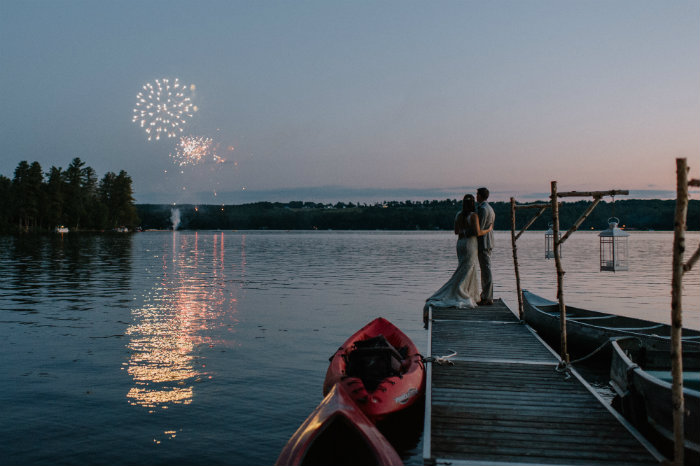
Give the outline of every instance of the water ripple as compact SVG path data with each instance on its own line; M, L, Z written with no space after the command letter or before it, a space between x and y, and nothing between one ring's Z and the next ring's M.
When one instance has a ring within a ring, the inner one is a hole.
M454 234L441 232L150 232L120 237L68 235L65 239L0 237L0 339L3 343L0 389L4 410L0 433L7 446L6 457L15 463L41 464L58 457L66 464L100 463L141 464L271 464L291 434L321 399L321 386L330 355L353 332L379 314L401 327L423 351L427 341L421 318L422 302L450 277L457 263ZM563 247L566 303L665 322L669 320L671 233L634 233L630 238L630 271L612 274L598 271L598 237L592 232L576 232ZM544 259L543 232L528 232L517 242L523 287L549 298L556 296L556 274L553 261ZM509 233L497 231L493 257L496 295L517 307ZM684 277L685 324L700 329L700 274L697 269ZM421 464L419 447L403 453L407 464ZM698 234L690 234L688 245L697 244Z

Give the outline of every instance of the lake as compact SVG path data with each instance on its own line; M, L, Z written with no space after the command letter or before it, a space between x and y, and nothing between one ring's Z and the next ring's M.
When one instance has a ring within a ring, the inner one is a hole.
M423 302L449 278L456 264L455 236L447 232L363 232L186 231L180 232L146 232L130 235L0 236L0 336L3 352L0 381L2 464L187 464L272 465L287 440L319 402L328 359L351 334L378 315L389 319L425 350L427 339L421 316ZM672 232L633 232L629 240L630 266L628 272L599 272L598 237L594 232L576 232L563 246L566 304L670 323L670 297ZM544 260L544 232L528 232L517 242L523 288L552 299L556 297L556 272L553 260ZM497 232L493 256L495 293L517 311L510 232ZM697 267L684 278L684 326L700 329L700 274ZM400 452L406 464L422 464L421 441ZM687 236L688 251L695 251L700 237L695 232Z

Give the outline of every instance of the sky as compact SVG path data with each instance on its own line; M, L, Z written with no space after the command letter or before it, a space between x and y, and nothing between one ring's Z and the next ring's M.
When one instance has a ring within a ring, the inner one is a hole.
M687 157L693 178L700 174L700 8L698 0L303 1L138 1L0 0L0 174L11 178L19 161L38 161L46 172L52 166L65 168L77 156L98 173L126 171L132 178L137 203L241 203L264 201L360 202L458 198L482 185L490 188L492 200L533 200L547 198L553 180L561 191L628 189L634 198L675 198L675 157ZM175 137L149 141L134 112L140 91L153 103L143 86L177 78L191 107ZM211 141L207 147L199 146L200 163L179 166L180 137Z

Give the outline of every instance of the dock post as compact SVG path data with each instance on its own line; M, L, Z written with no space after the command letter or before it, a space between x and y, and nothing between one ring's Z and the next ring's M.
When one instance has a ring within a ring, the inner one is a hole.
M684 419L685 405L683 393L682 362L682 281L684 270L683 257L685 249L685 236L688 201L688 170L686 158L680 158L675 160L677 165L677 197L674 224L672 287L671 320L671 348L672 376L672 395L674 438L674 451L673 464L682 466L684 462Z
M517 255L517 246L516 244L517 240L515 230L516 227L515 216L516 209L515 204L515 197L510 197L511 209L511 231L512 249L512 253L514 264L516 282L518 305L518 314L521 321L524 319L523 312L523 302L518 260Z
M560 251L561 240L559 236L559 210L557 188L557 181L551 181L551 194L552 210L554 255L557 272L557 298L559 303L560 317L560 356L563 362L568 365L570 361L567 342L566 309L563 294L563 279L565 273L561 262Z

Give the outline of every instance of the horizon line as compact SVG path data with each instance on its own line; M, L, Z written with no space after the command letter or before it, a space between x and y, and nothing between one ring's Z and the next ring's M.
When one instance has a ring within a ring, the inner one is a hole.
M281 203L298 202L312 202L326 204L344 203L363 204L371 204L408 201L417 202L453 199L461 199L465 192L475 192L477 187L441 188L415 189L406 188L390 189L374 188L364 189L334 186L318 187L286 188L271 190L250 190L215 192L216 193L202 191L175 195L163 193L151 192L133 195L137 204L202 205L238 205L262 202L277 202ZM489 202L510 202L511 196L522 202L549 202L550 193L541 192L521 193L511 191L495 190L490 193ZM617 197L617 200L675 200L677 193L672 190L648 189L644 190L630 190L630 195ZM691 190L688 195L700 194L700 190ZM567 202L576 202L585 198L583 196Z

